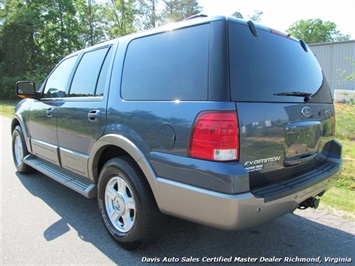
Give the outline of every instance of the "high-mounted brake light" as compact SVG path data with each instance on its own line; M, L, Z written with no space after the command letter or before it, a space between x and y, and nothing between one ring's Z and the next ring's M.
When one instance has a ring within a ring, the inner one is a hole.
M191 136L189 154L191 157L210 160L222 161L239 160L239 131L237 117L235 111L229 112L214 112L208 111L200 114L195 121Z
M291 35L277 30L270 28L269 28L271 33L281 36L286 38L290 38Z

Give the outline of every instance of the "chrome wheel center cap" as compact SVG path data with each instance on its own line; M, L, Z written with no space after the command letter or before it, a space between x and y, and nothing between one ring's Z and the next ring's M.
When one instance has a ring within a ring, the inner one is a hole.
M113 204L114 208L115 211L121 215L125 212L125 202L121 195L117 195L114 200Z

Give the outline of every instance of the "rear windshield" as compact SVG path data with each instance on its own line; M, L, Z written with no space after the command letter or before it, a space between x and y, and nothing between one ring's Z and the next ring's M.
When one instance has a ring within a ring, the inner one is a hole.
M235 22L230 22L229 31L231 94L232 100L237 101L292 102L303 102L304 97L286 96L281 96L282 93L290 94L292 92L299 92L312 94L313 101L324 102L331 102L332 100L327 83L324 79L322 71L315 57L308 46L306 52L299 41L272 33L267 30L258 29L258 37L255 37L247 25L243 25Z

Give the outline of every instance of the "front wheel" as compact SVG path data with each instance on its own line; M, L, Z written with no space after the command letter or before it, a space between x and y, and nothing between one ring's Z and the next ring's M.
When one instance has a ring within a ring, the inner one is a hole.
M29 153L27 149L22 129L20 126L16 126L14 130L13 129L12 140L12 152L13 158L17 171L23 174L27 174L33 172L33 168L24 163L24 159Z
M130 158L125 156L111 159L104 166L101 172L98 183L98 204L105 227L112 237L125 249L134 249L148 245L158 237L163 217L158 208L148 183L143 174L134 161Z

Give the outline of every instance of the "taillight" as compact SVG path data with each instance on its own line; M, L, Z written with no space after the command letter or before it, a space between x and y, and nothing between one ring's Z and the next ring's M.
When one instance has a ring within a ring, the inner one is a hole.
M236 111L228 112L217 112L209 111L207 112L203 112L196 118L192 132L190 142L189 156L196 158L211 160L222 161L239 160L239 132Z

